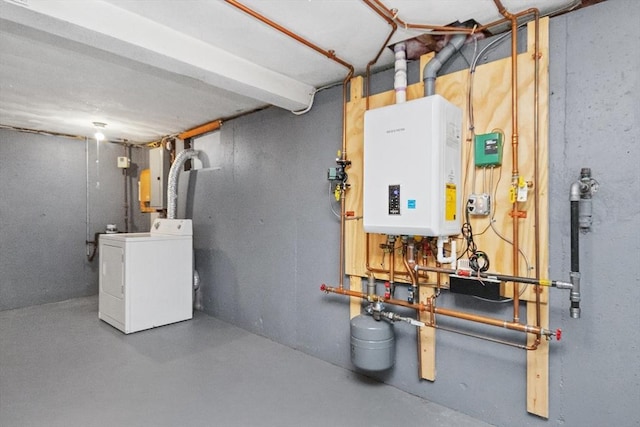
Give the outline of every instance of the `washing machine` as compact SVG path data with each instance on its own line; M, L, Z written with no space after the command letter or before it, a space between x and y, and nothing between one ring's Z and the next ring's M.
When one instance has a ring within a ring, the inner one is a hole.
M192 318L193 261L192 224L189 219L156 219L148 233L102 234L99 239L99 318L127 334L190 319Z

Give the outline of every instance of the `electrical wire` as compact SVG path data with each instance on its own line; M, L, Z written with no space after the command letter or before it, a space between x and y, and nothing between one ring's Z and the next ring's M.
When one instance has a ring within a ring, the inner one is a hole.
M311 94L311 99L310 97L309 105L305 108L301 110L291 110L290 112L295 115L301 115L305 114L311 110L313 106L315 98L315 96L318 92L340 85L342 85L342 82L336 82L313 90Z
M332 197L334 193L332 190L332 186L333 187L331 182L329 182L329 200L330 208L334 215L339 219L341 218L341 215L335 211L334 207L334 203L332 199Z

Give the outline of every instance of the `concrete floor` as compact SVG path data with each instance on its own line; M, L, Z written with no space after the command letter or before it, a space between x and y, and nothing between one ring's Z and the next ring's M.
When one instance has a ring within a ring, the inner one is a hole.
M348 371L200 313L193 320L126 336L97 318L97 296L0 312L0 425L4 427L21 426L280 426L381 426L406 425L472 427L489 425L464 415Z

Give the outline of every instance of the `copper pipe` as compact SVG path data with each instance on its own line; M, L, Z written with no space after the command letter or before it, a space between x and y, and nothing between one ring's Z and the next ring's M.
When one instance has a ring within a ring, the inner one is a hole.
M534 186L534 225L535 231L534 238L535 266L536 278L540 278L540 241L539 218L539 151L539 63L540 59L539 38L539 10L535 9L534 16L535 24L534 33L535 31L534 49ZM541 308L540 295L541 289L534 289L535 293L536 313L536 326L541 326ZM535 343L536 347L540 342L541 337L537 336Z
M453 328L443 327L439 325L436 325L435 328L450 332L488 341L496 343L510 346L518 348L525 350L535 350L534 346L527 346L522 344L514 343L486 336L484 336L454 329Z
M347 86L355 71L353 66L345 61L337 57L334 50L326 50L321 48L300 36L239 2L235 0L224 0L229 4L282 33L323 55L348 69L348 73L343 82L343 117L342 140L341 160L347 160L346 148L347 108ZM341 197L340 239L339 284L341 289L344 285L345 258L344 254L345 232L345 223L346 213L344 196L347 188L343 186Z
M389 9L379 0L373 0L379 8L383 10L387 16L394 20L399 26L408 29L417 29L428 30L431 32L442 32L448 34L471 34L483 32L491 28L509 21L509 19L504 18L490 23L473 28L469 28L448 26L439 26L433 25L408 23L398 17L398 11L395 9Z
M366 233L366 250L365 248L366 253L365 257L366 263L366 268L368 272L374 273L385 274L390 275L390 269L376 268L370 266L370 233ZM401 274L408 277L409 273L406 272L398 273L394 271L394 275Z
M314 50L332 60L348 68L352 66L351 65L337 57L333 50L325 50L289 30L239 2L235 0L224 0L228 3L253 17L275 29Z
M411 303L401 300L375 295L371 295L361 292L344 289L330 287L323 284L320 288L322 292L331 293L335 293L348 296L361 298L370 302L379 302L406 307L420 311L426 311L431 312L433 316L440 315L456 318L469 321L526 333L538 335L553 336L554 332L540 327L488 317L444 308L436 307L432 297L427 304L419 303ZM433 323L435 325L435 316Z
M511 29L512 35L511 42L511 77L512 131L512 183L514 191L517 189L519 176L518 157L518 117L517 56L517 33L518 27L517 20L517 16L509 13L499 0L493 0L500 13L507 19L511 21ZM512 205L511 217L512 216L513 239L512 264L513 274L518 276L519 272L519 215L517 202L514 198ZM513 322L519 322L519 284L513 281Z
M373 10L387 22L392 28L389 34L376 56L367 64L366 71L365 89L366 105L366 110L370 109L369 108L370 84L370 70L372 66L376 63L389 42L391 38L397 29L397 25L394 20L388 17L376 7L372 4L370 0L363 0L363 2Z
M340 225L339 264L339 287L342 288L344 287L345 265L345 253L344 255L345 250L344 246L345 240L345 227L346 223L345 218L345 202L344 193L341 196L341 212Z
M220 128L222 124L222 120L216 120L196 127L183 132L178 135L178 138L182 140L199 136L205 133L211 132L216 130Z
M403 263L406 269L409 273L409 278L413 287L418 287L418 280L416 272L414 268L416 264L412 253L410 258L410 253L413 252L413 243L403 243L403 250L404 254L403 259Z
M463 29L455 27L441 26L426 25L416 24L409 24L405 22L397 16L397 10L393 10L388 8L379 0L373 0L380 9L384 10L384 12L402 27L406 29L412 28L413 29L419 29L434 30L439 31L450 32L471 33L473 29Z
M320 289L324 292L331 293L335 293L348 296L360 298L372 302L378 301L394 305L401 306L421 311L428 311L428 305L420 303L410 303L406 301L390 298L385 298L379 295L372 295L370 296L365 293L346 289L330 287L323 284Z
M367 271L374 273L381 273L388 274L390 270L384 269L380 269L371 267L370 264L370 233L365 233L366 235L366 246L365 253L366 251L365 257L366 267Z
M395 279L395 237L393 240L393 244L390 253L390 267L389 280L391 287L392 294L393 294Z

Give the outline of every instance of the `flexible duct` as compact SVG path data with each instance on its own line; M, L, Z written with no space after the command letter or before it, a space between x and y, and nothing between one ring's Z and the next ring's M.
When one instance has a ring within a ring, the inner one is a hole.
M435 95L435 82L437 74L446 61L454 54L459 51L467 38L467 34L457 34L452 36L448 44L426 64L423 71L424 93L425 96Z
M168 176L168 182L167 195L168 199L167 204L167 219L176 219L177 209L177 192L179 174L185 162L188 160L199 156L200 151L192 149L186 149L179 153L171 166ZM200 278L199 274L195 268L195 257L194 255L193 278L193 287L195 294L194 302L195 302L196 309L201 309L200 286Z
M198 157L200 152L198 150L186 149L179 153L176 157L170 169L168 177L168 181L167 198L168 196L167 215L167 219L175 219L177 211L177 189L179 174L185 162L189 159Z

